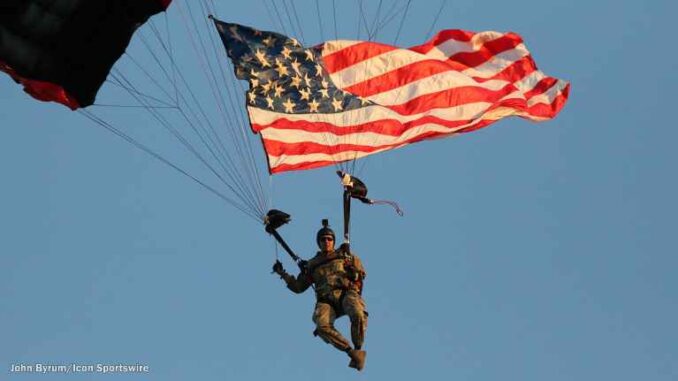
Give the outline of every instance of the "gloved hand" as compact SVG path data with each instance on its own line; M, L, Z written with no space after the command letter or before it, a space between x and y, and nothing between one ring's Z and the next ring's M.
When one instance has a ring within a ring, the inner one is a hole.
M285 272L282 263L278 260L276 260L276 261L272 267L272 272L278 274L278 275L282 275Z

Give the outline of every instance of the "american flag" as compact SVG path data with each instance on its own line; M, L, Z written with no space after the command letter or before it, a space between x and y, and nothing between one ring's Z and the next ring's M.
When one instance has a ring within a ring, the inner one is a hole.
M261 31L245 26L214 20L228 54L234 65L237 78L249 81L247 108L253 131L261 135L271 173L315 168L355 159L423 140L444 137L480 129L504 117L519 116L536 122L554 118L567 101L569 89L567 82L545 75L538 70L521 37L513 33L481 32L477 33L459 30L443 30L425 44L405 49L369 41L329 41L311 48L304 48L297 40L277 33Z

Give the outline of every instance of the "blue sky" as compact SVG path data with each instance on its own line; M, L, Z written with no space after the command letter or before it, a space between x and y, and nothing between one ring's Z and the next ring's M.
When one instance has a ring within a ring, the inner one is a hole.
M245 380L295 379L494 380L674 380L678 375L678 282L675 243L678 185L675 174L677 137L671 110L676 99L678 57L671 47L672 26L678 7L673 1L581 1L573 2L448 0L434 28L511 31L521 34L542 71L572 82L570 100L556 120L537 124L514 118L462 137L422 143L370 158L361 174L374 197L398 200L407 215L401 219L385 207L354 207L353 246L367 267L365 297L370 313L367 368L360 374L346 367L348 359L312 335L313 294L292 295L270 271L277 249L262 227L196 184L79 115L60 106L33 101L4 74L0 82L0 380L54 379ZM282 174L270 180L273 205L293 214L293 223L280 231L303 258L313 255L315 233L326 216L338 232L341 225L340 188L332 169ZM141 378L131 375L59 375L9 374L11 364L121 363L147 363L151 372ZM143 130L149 122L124 113L118 122L197 175L208 177L163 131ZM399 41L403 47L423 42L441 3L414 0ZM277 30L264 8L268 1L219 3L217 16L228 21ZM307 45L321 42L314 0L295 1ZM356 38L358 7L350 1L336 2L339 37ZM333 36L332 1L320 1L325 37ZM394 23L377 35L377 40L392 42L396 30ZM367 19L375 19L379 1L364 1ZM176 55L189 58L192 50L177 36ZM204 93L198 68L184 72ZM183 33L183 25L170 23L172 36ZM168 20L179 20L178 7L171 7ZM384 0L383 10L406 3ZM294 265L280 252L288 270ZM346 317L337 326L346 333Z

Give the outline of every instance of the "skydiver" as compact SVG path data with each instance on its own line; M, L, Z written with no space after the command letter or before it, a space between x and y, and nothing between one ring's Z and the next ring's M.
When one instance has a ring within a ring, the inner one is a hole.
M280 261L276 261L272 270L282 278L290 290L295 293L302 293L312 285L315 285L316 303L313 315L313 320L316 325L314 335L319 336L322 340L347 354L351 360L348 366L361 371L364 366L366 354L362 347L367 326L367 313L365 304L361 296L362 288L366 273L360 259L348 250L345 245L341 245L339 249L335 251L335 233L329 228L327 220L323 220L323 227L317 232L316 241L320 249L314 257L305 263L301 272L295 277L285 271ZM351 322L351 335L353 346L335 329L334 324L335 319L344 315L348 315Z

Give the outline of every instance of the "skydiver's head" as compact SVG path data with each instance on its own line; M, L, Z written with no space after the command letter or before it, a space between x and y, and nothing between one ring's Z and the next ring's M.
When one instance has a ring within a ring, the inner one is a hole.
M334 251L335 238L335 234L332 229L329 228L329 224L327 219L323 219L322 222L323 227L317 232L316 240L319 247L321 251L326 252L330 252Z

